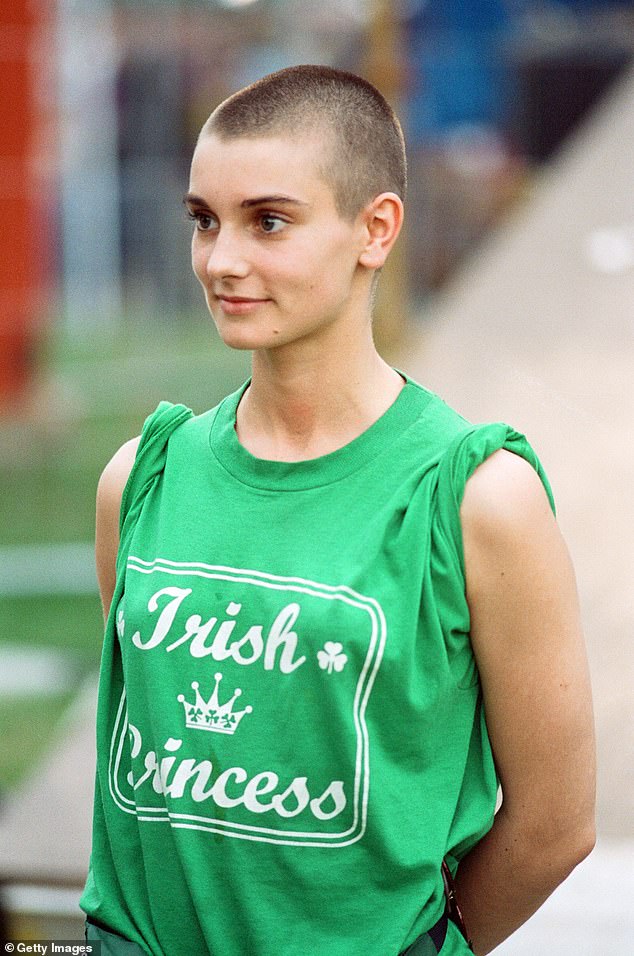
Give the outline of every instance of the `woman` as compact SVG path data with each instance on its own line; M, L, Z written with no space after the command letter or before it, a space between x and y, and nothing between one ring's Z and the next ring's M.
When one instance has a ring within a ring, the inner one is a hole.
M265 78L221 104L203 127L193 159L186 205L193 222L192 263L220 336L229 347L252 350L252 378L203 416L163 403L147 421L142 436L124 446L105 469L98 492L97 565L107 625L101 674L93 855L83 903L89 934L116 953L371 956L464 952L488 953L527 919L588 852L593 844L594 754L590 693L572 569L553 515L548 485L528 442L506 425L472 426L431 393L381 360L372 341L371 309L377 278L402 226L406 173L401 127L381 95L363 79L323 67L296 67ZM447 904L442 863L454 876L464 924ZM494 817L499 782L504 800Z

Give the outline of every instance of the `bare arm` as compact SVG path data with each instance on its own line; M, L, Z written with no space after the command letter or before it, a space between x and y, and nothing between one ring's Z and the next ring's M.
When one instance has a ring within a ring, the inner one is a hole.
M138 437L129 441L120 448L105 468L98 483L96 518L96 569L104 616L107 619L115 587L116 577L116 560L119 541L119 514L123 491L133 465L137 449L140 439Z
M532 914L594 846L595 755L591 695L573 571L571 562L539 479L527 461L501 450L480 466L468 482L461 510L472 642L481 677L488 728L503 792L503 802L490 832L461 862L457 877L457 894L477 955L489 953Z

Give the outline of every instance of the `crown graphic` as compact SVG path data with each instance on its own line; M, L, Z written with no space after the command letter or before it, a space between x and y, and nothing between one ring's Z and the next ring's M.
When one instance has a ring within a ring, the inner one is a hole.
M249 704L242 711L235 711L233 707L235 702L242 692L239 688L235 690L230 700L223 704L219 703L218 690L223 674L215 673L215 683L211 696L208 701L204 700L199 691L199 684L196 680L190 685L195 692L195 699L193 703L186 701L184 694L179 694L177 700L184 705L186 727L196 729L228 734L233 735L244 715L252 712L252 708Z

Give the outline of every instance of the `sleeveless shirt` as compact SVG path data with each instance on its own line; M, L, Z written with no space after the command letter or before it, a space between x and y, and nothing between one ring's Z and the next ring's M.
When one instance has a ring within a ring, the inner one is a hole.
M534 453L524 437L505 424L471 425L432 393L409 379L393 404L373 425L345 447L316 459L291 463L256 459L239 443L235 430L236 409L246 385L204 415L164 403L146 421L135 463L123 495L116 589L105 631L97 716L97 768L91 865L81 904L90 919L140 945L151 956L298 956L395 956L437 921L444 907L440 862L446 856L452 869L492 825L498 786L469 631L459 510L466 481L483 459L502 447L528 459L551 492ZM442 956L465 954L468 947L451 923Z

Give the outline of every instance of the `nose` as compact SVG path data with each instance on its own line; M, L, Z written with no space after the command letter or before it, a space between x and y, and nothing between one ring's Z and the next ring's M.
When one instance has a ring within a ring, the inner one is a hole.
M233 230L228 227L221 227L205 246L205 271L208 278L215 280L230 278L244 278L249 272L250 266L245 253L244 244L239 235Z

